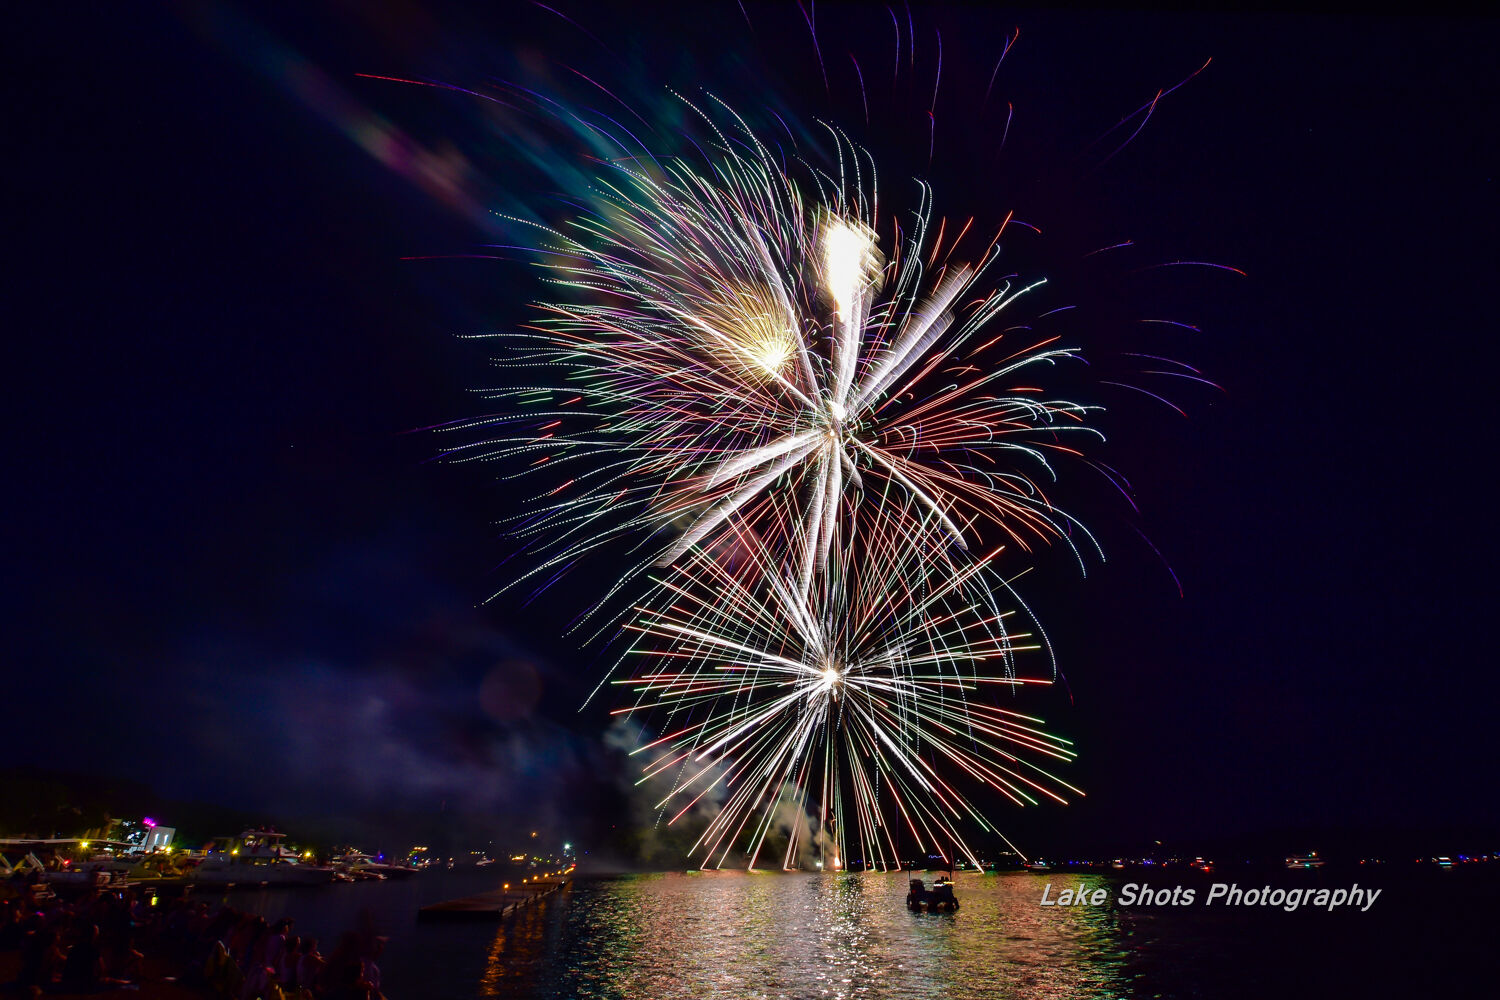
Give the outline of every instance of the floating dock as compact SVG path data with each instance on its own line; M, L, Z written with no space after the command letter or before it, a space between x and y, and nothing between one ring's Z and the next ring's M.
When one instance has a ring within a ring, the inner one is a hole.
M473 921L489 921L502 920L559 892L571 879L567 874L555 877L534 878L509 887L421 907L418 913L418 920Z

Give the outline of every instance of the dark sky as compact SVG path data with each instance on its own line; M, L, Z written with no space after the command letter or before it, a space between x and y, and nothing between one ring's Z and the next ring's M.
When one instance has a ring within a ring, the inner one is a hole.
M358 77L356 72L443 80L479 90L500 79L577 100L580 71L650 109L670 87L842 122L900 175L932 177L942 210L996 224L1010 209L1044 232L1017 250L1089 318L1076 337L1091 354L1137 349L1186 359L1226 390L1177 393L1187 420L1145 398L1096 390L1112 408L1106 459L1134 482L1139 515L1078 472L1065 481L1110 554L1084 578L1061 550L1047 553L1023 589L1052 637L1066 679L1042 712L1084 752L1073 776L1089 799L1013 825L1036 841L1244 835L1295 826L1495 828L1494 463L1495 21L917 8L918 64L891 81L893 28L883 7L816 6L824 79L796 4L724 4L688 18L646 6L496 5L484 16L443 5L334 3L278 11L190 3L22 26L11 78L8 337L7 711L0 742L8 762L143 778L171 795L216 800L278 815L536 811L558 830L598 825L596 788L615 768L599 714L575 712L603 665L559 635L587 581L526 608L480 603L504 581L510 547L494 526L518 501L484 469L429 463L438 442L412 429L481 412L472 390L497 382L484 342L459 338L524 321L532 291L522 262L468 259L500 235L486 211L548 196L472 97ZM1132 144L1112 125L1213 58L1209 68L1161 102ZM1123 265L1095 266L1085 253L1130 238L1140 245ZM927 124L938 30L946 48L934 132ZM1140 269L1164 260L1218 261L1248 274L1189 268ZM853 51L869 76L869 127L849 66ZM1157 315L1198 324L1196 335L1132 322ZM1016 26L1022 34L982 99L1001 46Z

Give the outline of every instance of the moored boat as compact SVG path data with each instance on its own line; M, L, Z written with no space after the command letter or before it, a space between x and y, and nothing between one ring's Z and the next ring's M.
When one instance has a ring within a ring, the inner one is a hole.
M189 872L188 877L196 883L208 885L322 885L333 881L334 869L310 864L282 845L285 834L264 830L247 830L236 838L220 838L229 842L228 850L210 849L202 862Z
M366 879L377 877L382 879L397 878L405 878L415 874L419 870L414 867L384 863L361 852L351 850L335 859L335 867L359 879Z
M34 868L41 880L52 886L73 889L114 887L123 885L135 862L113 853L130 847L125 842L79 838L53 838L41 839L7 838L0 840L0 849L25 853L24 867Z

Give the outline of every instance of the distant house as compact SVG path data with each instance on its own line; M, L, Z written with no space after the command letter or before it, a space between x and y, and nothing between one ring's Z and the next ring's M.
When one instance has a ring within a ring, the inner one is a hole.
M157 825L146 829L146 835L139 849L145 853L150 853L170 851L172 842L175 836L175 828Z

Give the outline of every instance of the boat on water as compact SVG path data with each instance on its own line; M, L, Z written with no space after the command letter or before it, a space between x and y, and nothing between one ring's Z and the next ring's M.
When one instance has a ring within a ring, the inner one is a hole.
M959 907L959 903L953 891L953 883L948 878L940 876L931 888L927 888L922 879L910 879L909 892L906 898L907 908L914 912L926 912L931 913L956 911Z
M405 878L415 874L419 870L414 867L384 863L362 852L350 850L334 859L335 868L352 876L357 880L376 879Z
M1304 854L1288 856L1285 860L1285 864L1288 869L1305 869L1322 867L1326 862L1314 851Z
M117 887L123 885L137 863L135 859L116 854L132 845L118 841L70 838L27 839L7 838L0 840L0 851L24 852L23 864L14 869L7 863L2 867L13 871L23 867L33 869L42 881L53 886L72 889Z
M188 873L189 880L202 885L322 885L333 881L335 869L313 865L282 844L286 835L271 830L247 830L235 838L218 838L206 853L205 859Z

